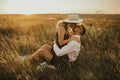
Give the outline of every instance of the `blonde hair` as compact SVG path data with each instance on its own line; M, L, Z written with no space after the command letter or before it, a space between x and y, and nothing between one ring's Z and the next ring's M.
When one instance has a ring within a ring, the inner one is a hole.
M61 20L57 22L56 26L59 27L61 25L59 24L64 24L64 20Z
M67 32L68 31L68 27L67 23L64 22L64 20L60 20L59 22L58 20L56 27L57 25L56 29L57 28L61 26L64 26L64 28Z

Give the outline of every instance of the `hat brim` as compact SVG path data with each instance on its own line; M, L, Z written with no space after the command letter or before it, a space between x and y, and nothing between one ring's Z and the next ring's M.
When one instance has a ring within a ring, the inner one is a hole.
M83 19L75 20L73 20L65 19L64 22L69 23L78 23L83 22Z

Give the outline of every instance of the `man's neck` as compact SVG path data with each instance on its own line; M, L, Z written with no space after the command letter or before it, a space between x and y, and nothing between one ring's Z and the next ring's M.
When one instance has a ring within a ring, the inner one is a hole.
M78 33L73 33L73 35L81 35Z

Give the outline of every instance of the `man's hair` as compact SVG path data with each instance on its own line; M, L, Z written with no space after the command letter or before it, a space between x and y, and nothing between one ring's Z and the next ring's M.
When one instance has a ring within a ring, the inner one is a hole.
M80 35L84 35L86 32L86 30L83 24L81 24L80 27L81 27L81 31Z

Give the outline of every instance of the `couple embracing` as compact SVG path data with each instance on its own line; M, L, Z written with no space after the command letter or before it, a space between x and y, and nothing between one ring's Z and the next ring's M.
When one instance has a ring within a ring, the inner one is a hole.
M69 70L69 66L72 62L76 61L77 58L79 54L80 50L81 43L80 38L80 36L85 34L86 30L84 26L81 22L82 22L82 19L79 19L79 15L77 14L70 14L69 16L68 14L68 18L69 19L61 20L57 23L56 32L56 37L55 41L54 41L52 46L46 44L42 46L34 53L25 59L30 62L37 59L44 58L46 62L50 64L52 66L50 67L59 71L61 76L62 76L64 80L79 80L79 76L72 72L71 71L73 70ZM70 31L71 29L71 33Z

